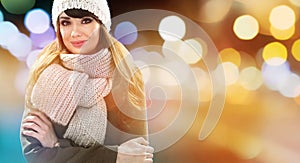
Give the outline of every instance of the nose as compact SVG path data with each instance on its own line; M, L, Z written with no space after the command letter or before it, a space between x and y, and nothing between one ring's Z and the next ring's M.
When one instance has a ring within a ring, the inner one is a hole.
M76 38L76 37L80 37L82 35L81 32L80 28L76 25L73 25L72 32L71 33L71 37Z

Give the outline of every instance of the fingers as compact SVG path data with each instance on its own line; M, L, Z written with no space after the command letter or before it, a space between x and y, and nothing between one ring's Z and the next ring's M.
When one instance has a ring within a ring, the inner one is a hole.
M150 146L146 146L146 151L147 153L151 153L151 155L154 151L154 148Z
M40 140L40 137L38 133L34 131L28 130L24 130L22 133L25 135L33 137L39 140Z
M41 132L41 130L40 126L37 125L37 124L30 122L26 122L22 124L22 127L24 131L31 131L39 133Z
M43 112L37 110L31 109L29 113L30 115L34 115L40 118L43 122L44 123L49 126L51 125L51 121L49 119Z
M149 142L147 141L142 137L137 137L139 138L131 139L138 143L142 145L146 145L145 146L149 145Z
M41 127L45 125L45 124L38 116L32 115L28 115L28 116L24 118L23 123L23 124L28 123L33 123Z

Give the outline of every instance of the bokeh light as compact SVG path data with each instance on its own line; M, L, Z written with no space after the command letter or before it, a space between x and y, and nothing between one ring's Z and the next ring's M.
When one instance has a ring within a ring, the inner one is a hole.
M42 9L35 9L31 10L26 14L24 19L24 23L26 27L31 33L35 33L40 34L46 32L50 26L50 17L48 13Z
M246 67L248 68L244 68L240 73L239 80L239 84L245 88L245 89L253 91L258 89L263 83L262 72L255 67Z
M8 43L7 48L12 55L13 55L20 60L25 60L27 56L30 52L32 48L32 42L28 36L22 33L19 33L19 34L12 38Z
M0 9L0 22L4 21L4 17L2 11Z
M168 16L164 18L163 18L160 23L159 26L159 33L162 38L166 41L176 41L182 39L185 35L186 31L186 27L185 23L182 19L177 16Z
M37 57L41 51L40 49L36 49L38 50L34 50L29 53L26 60L26 64L28 69L30 69L34 63Z
M292 50L291 51L294 58L298 61L300 61L300 39L299 39L295 41L292 46Z
M114 36L122 43L126 45L132 44L132 43L136 41L137 37L138 37L137 28L134 24L128 21L124 21L126 22L122 22L117 25L114 32Z
M272 65L265 63L263 64L262 69L262 76L263 74L264 83L269 89L278 91L284 83L285 81L289 76L291 72L290 69L288 62L283 63L285 64L277 65Z
M237 37L243 40L250 40L254 38L258 34L259 30L259 26L258 21L252 16L248 15L244 15L239 17L235 20L233 27L233 30Z
M286 30L290 28L295 25L295 22L296 18L294 10L292 9L288 6L284 5L280 5L272 9L269 20L272 26L275 28L282 30Z
M226 85L228 86L234 84L238 81L239 75L239 71L238 67L234 64L230 62L225 62L223 63L218 65L218 66L215 71L224 71Z
M273 27L272 25L270 31L273 37L279 40L287 40L289 39L294 35L295 31L295 26L291 26L289 29L283 30L278 29Z
M30 33L30 38L32 41L33 46L37 48L43 48L55 39L56 35L54 30L53 27L49 27L47 31L43 33L39 34L35 33Z
M265 46L263 50L263 57L264 61L271 65L279 65L285 63L287 59L287 49L282 43L278 42L272 42Z
M204 44L204 48L202 48L202 44L196 40L194 39L188 39L190 40L181 41L183 40L171 41L165 41L163 45L163 53L167 54L168 53L171 51L175 54L177 55L188 64L192 64L196 63L201 60L203 53L204 50L203 49L205 49L205 45Z
M8 21L2 21L4 22L0 22L0 44L2 47L7 48L7 44L11 38L14 38L19 32L18 28L12 23Z
M236 50L232 48L226 48L220 51L220 55L222 62L230 62L234 64L238 67L240 66L241 62L241 58L240 53Z
M294 98L300 95L300 78L297 74L293 73L291 73L285 78L284 79L283 83L281 83L279 90L280 93L284 96L290 98Z
M198 17L199 21L206 23L215 23L220 21L223 20L230 10L232 5L232 0L209 0L202 4L198 14ZM213 10L213 14L212 12Z
M23 14L25 13L33 7L35 3L35 0L1 0L1 2L6 11L10 12L8 13L17 14Z

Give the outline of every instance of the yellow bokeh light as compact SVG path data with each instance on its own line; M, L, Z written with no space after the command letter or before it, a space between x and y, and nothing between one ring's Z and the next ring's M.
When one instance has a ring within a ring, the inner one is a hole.
M278 42L272 42L265 46L263 50L263 58L265 62L271 65L279 65L284 63L287 59L287 51L286 47L282 44Z
M239 81L240 85L244 87L245 89L250 90L256 90L263 84L263 80L261 72L255 67L248 67L244 69L243 69L240 74Z
M191 39L184 41L180 40L174 41L165 41L163 45L163 53L167 54L168 53L171 51L179 56L183 60L188 64L192 64L196 63L201 60L203 55L207 53L207 45L202 41L197 41L200 39Z
M222 62L229 62L233 63L238 67L240 66L241 62L241 58L240 53L236 50L232 48L225 48L227 49L223 49L220 53L220 55Z
M258 34L259 30L259 25L257 20L253 17L249 15L244 15L239 17L235 20L233 28L234 32L238 38L242 39L243 40L250 40L252 39Z
M293 57L298 61L300 61L300 39L297 40L293 43L292 50L291 49Z
M271 27L270 31L274 38L278 39L279 40L287 40L291 38L295 33L295 26L291 26L289 29L283 30L278 29L272 26Z
M284 5L280 5L272 9L269 20L271 24L271 26L280 30L286 30L290 28L295 25L295 22L296 18L294 10L292 9L288 6Z
M218 65L215 71L216 72L223 71L225 76L225 81L226 86L232 85L236 83L239 77L239 71L238 67L234 64L230 62L225 62L223 63Z

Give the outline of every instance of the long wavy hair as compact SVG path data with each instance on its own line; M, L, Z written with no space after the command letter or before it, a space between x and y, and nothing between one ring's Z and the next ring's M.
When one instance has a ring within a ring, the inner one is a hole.
M144 83L142 79L142 75L139 69L134 65L132 60L128 51L123 44L118 41L112 36L109 33L98 18L93 14L85 10L77 9L71 9L64 12L69 16L76 18L82 18L86 16L90 16L92 17L101 24L100 31L100 40L101 46L108 47L111 53L116 69L128 83L128 98L132 105L139 109L145 109L145 102ZM30 72L29 77L26 88L25 101L26 106L30 108L35 109L32 104L30 99L32 92L33 88L39 77L42 72L50 65L54 63L61 64L59 56L62 53L69 53L69 52L63 43L61 34L60 33L60 24L58 19L56 33L57 39L44 48L33 65Z

